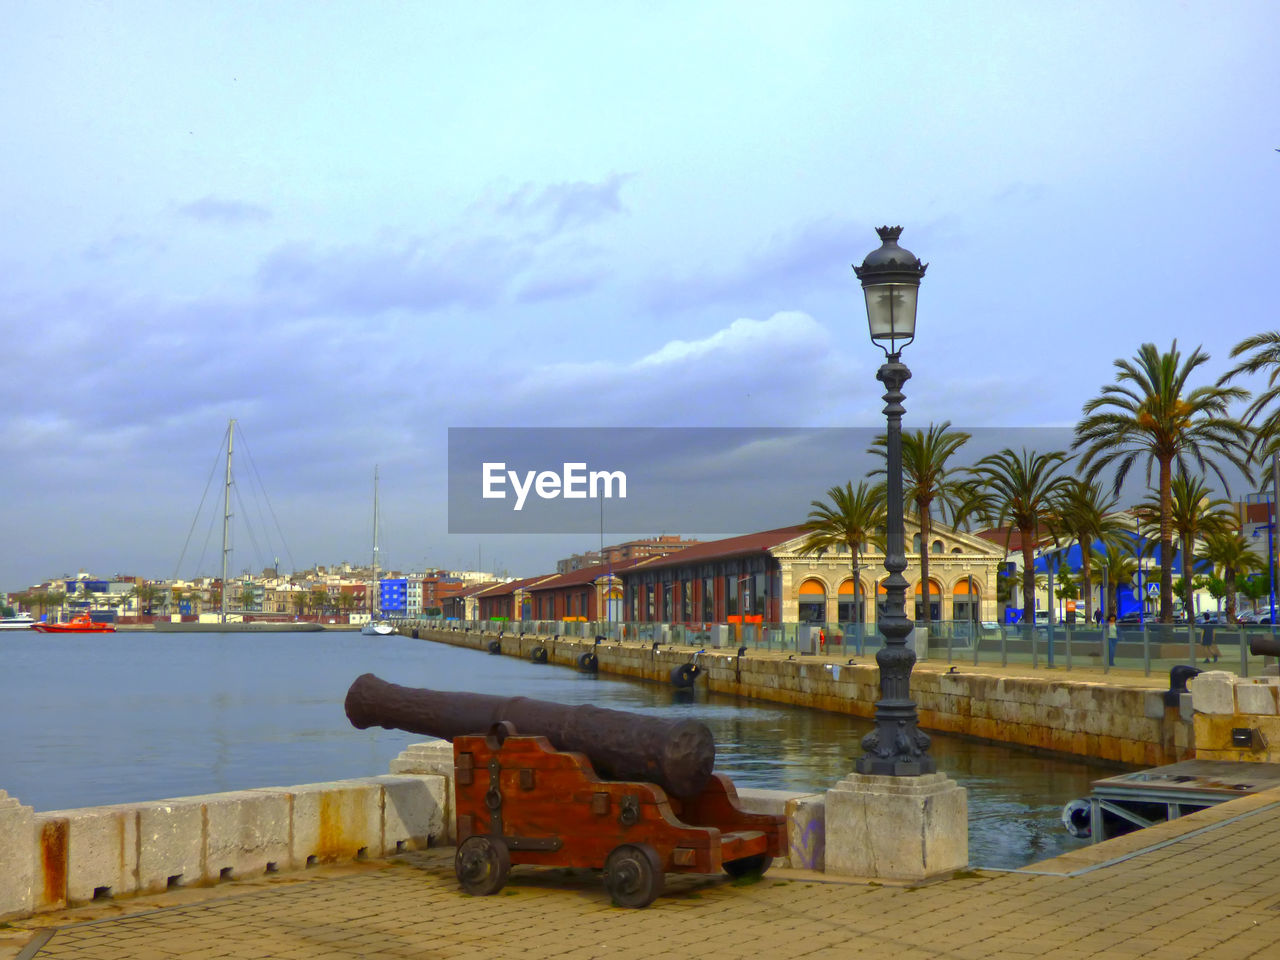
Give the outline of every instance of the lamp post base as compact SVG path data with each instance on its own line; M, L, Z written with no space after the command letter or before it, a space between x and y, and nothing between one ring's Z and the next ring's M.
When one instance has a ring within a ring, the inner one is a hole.
M855 773L845 777L825 795L825 872L833 874L894 880L917 881L948 874L968 866L967 791L940 772L917 776L886 775L880 776Z

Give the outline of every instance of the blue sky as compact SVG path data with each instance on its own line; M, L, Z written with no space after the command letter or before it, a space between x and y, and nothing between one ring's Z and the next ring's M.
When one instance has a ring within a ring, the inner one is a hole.
M362 562L370 553L372 465L381 464L385 561L400 567L486 565L534 574L593 538L448 536L445 515L445 436L448 426L875 426L881 403L853 264L876 246L875 225L904 224L903 243L928 263L916 343L909 348L908 427L939 419L974 427L1067 425L1142 341L1206 346L1216 374L1241 336L1275 327L1277 226L1280 221L1280 68L1273 53L1280 8L1268 3L644 3L171 3L8 4L0 44L0 211L0 318L5 374L0 383L1 498L5 506L0 590L67 573L172 575L227 418L238 417L296 563ZM259 561L238 548L238 567Z

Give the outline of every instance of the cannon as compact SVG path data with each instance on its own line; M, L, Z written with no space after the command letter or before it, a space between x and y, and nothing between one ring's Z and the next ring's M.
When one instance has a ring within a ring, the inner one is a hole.
M1249 652L1255 656L1267 656L1280 657L1280 639L1270 634L1256 634L1248 637Z
M505 883L512 863L603 869L606 888L619 906L645 907L661 893L665 872L759 874L786 851L785 817L742 811L730 778L713 772L714 742L706 725L694 720L667 720L590 706L568 706L536 700L398 687L367 673L351 684L344 707L353 726L397 728L454 742L456 837L455 871L463 891L477 895L495 894Z

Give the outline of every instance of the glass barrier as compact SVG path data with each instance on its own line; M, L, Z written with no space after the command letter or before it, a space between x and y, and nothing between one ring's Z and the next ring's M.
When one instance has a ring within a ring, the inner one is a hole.
M1122 623L1111 637L1106 626L1090 623L1017 625L964 621L917 622L908 640L921 662L938 661L950 664L1017 666L1059 670L1141 671L1145 675L1167 674L1174 665L1189 665L1201 670L1224 670L1245 677L1261 675L1265 667L1275 666L1279 657L1250 651L1251 639L1271 650L1280 650L1280 635L1274 625ZM441 622L440 629L479 632L488 636L537 635L589 639L603 636L606 641L698 649L745 650L825 657L834 660L870 660L885 643L874 623L843 622L811 623L780 622L716 624L597 621L454 621Z

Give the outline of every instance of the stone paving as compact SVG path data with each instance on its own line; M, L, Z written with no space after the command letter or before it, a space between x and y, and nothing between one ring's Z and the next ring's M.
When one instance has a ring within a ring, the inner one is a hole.
M954 878L915 888L836 880L819 875L777 870L755 884L739 885L720 878L670 876L667 892L644 911L613 907L594 873L516 867L506 888L491 898L470 898L457 891L448 848L384 862L363 864L104 904L23 920L0 932L0 957L117 960L247 958L551 958L555 960L760 957L823 960L861 955L895 960L1017 958L1277 958L1280 946L1280 790L1247 797L1015 872L963 872Z

